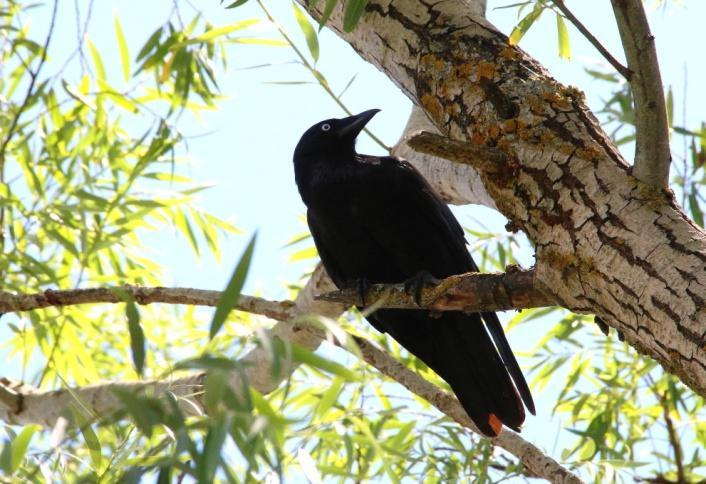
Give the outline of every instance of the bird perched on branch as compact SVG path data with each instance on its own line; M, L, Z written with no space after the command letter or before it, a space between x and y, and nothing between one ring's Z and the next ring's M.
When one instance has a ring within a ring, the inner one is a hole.
M467 249L463 230L448 207L414 167L401 159L358 154L355 149L356 137L379 110L374 109L346 118L321 121L308 129L298 143L293 156L296 183L307 210L308 224L322 262L334 283L340 288L356 284L362 291L368 283L406 283L417 290L430 280L478 270ZM487 436L498 436L503 424L518 431L525 418L523 403L533 415L535 411L530 391L508 343L496 313L468 314L444 311L439 317L421 309L380 309L366 317L377 330L388 334L432 369L447 382L474 423Z

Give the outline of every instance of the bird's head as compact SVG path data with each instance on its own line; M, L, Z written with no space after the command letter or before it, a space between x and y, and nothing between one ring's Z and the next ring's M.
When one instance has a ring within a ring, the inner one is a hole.
M372 118L380 109L371 109L349 117L338 119L330 119L322 121L310 127L302 136L294 152L295 163L306 158L308 159L325 157L338 158L342 156L353 156L355 152L355 143L358 135Z

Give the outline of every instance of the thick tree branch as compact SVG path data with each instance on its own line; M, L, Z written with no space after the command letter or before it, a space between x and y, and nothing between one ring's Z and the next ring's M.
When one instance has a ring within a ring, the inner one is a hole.
M158 396L171 392L176 396L183 411L188 415L201 414L205 411L201 401L205 373L197 373L183 377L162 381L156 380L132 382L107 382L84 387L46 391L0 377L0 420L19 425L34 423L51 427L70 405L89 410L91 418L109 415L122 407L114 389ZM404 386L462 425L478 433L458 401L452 396L410 370L367 340L358 336L347 335L354 339L364 360L386 375ZM554 482L581 483L580 479L516 433L505 429L493 442L521 460L525 466L538 476ZM127 290L133 291L136 302L144 304L163 302L213 306L221 294L216 291L176 290L171 292L168 288L136 288L128 285ZM299 308L291 302L273 301L250 297L238 304L237 309L271 317L275 315L295 317ZM109 296L110 291L90 290L93 292L59 291L53 292L57 305L88 303L90 296L103 302L120 303L120 299ZM288 332L273 330L272 335L284 335L291 342L291 335L296 334L298 341L321 342L327 337L323 331L310 325L281 322L277 326L289 326ZM248 377L255 376L249 383L260 392L267 393L273 390L272 379L264 379L252 371L254 361L252 352L241 361ZM21 300L26 306L47 307L46 295L36 295ZM242 389L242 380L234 373L229 384L236 390ZM273 373L269 363L273 355L259 355L260 363L264 362L268 372ZM10 295L4 294L5 307L18 307ZM281 375L289 375L295 366L282 365ZM333 341L344 349L346 345ZM341 307L327 303L328 307Z
M412 112L402 135L397 143L393 148L394 155L405 159L417 168L429 183L433 185L435 189L446 202L457 205L466 204L477 204L495 208L495 203L485 189L479 174L472 164L464 165L452 162L437 153L423 154L410 145L411 139L420 132L440 133L437 129L429 120L424 112L417 106L413 106ZM486 153L479 150L476 155L486 157Z
M558 84L541 65L518 48L508 45L507 37L469 9L466 0L437 2L370 0L354 32L344 32L341 4L335 8L327 25L346 41L364 58L383 71L414 102L421 107L440 132L452 139L507 155L507 164L479 162L474 164L496 206L516 228L523 230L536 248L536 278L551 289L561 306L576 312L593 313L618 330L633 347L656 360L701 395L706 397L706 310L706 234L690 221L667 192L656 190L633 177L629 166L600 126L577 89ZM323 5L298 0L318 20Z
M544 287L536 280L534 271L521 270L513 267L503 274L469 273L448 277L437 284L424 287L421 292L421 308L437 311L461 311L470 312L497 311L551 306L559 304ZM416 309L420 307L414 300L414 295L407 292L404 284L392 285L375 284L370 287L365 295L365 301L360 301L360 295L356 289L352 288L321 295L319 299L327 301L365 306L374 304L386 308Z
M633 74L629 78L634 100L636 133L636 149L633 172L636 178L649 185L659 189L668 188L671 159L666 104L654 39L651 33L642 0L611 0L621 39L629 68Z

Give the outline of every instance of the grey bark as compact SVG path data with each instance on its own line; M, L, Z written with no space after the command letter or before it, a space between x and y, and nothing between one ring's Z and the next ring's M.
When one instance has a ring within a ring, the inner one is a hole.
M441 133L454 140L503 151L511 161L501 164L488 160L470 160L499 210L537 245L537 280L554 291L554 297L565 307L576 312L596 314L623 333L629 343L645 355L651 356L702 396L706 396L706 254L706 238L703 231L689 220L668 191L657 190L637 180L584 102L582 92L556 82L542 66L518 48L508 45L506 37L469 8L469 4L461 0L439 2L371 0L356 30L343 33L340 5L328 24L364 58L382 70L400 89L422 108ZM321 14L316 8L308 7L314 18Z

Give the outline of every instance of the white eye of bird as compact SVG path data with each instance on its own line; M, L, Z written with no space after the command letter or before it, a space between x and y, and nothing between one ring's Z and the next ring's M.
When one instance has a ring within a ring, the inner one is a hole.
M327 123L326 123L321 126L321 130L325 132L329 131L331 129L331 125Z

